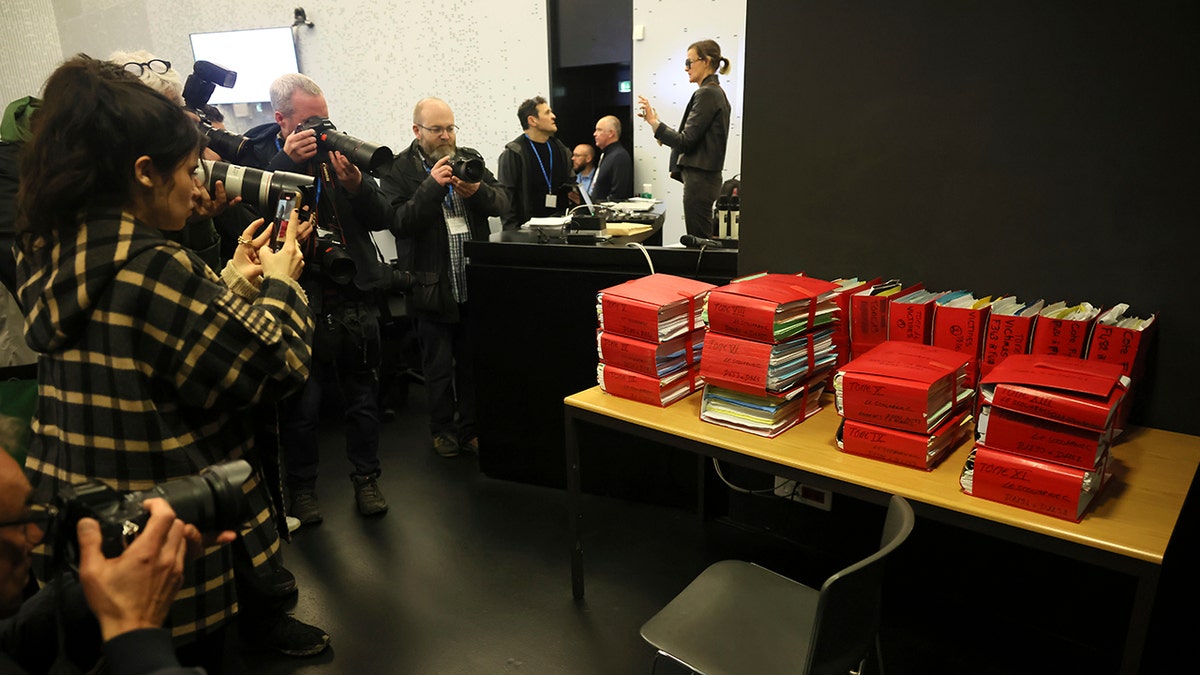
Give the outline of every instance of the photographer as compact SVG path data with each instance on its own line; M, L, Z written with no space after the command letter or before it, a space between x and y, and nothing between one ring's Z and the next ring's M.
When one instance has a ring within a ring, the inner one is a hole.
M39 389L26 466L37 500L45 503L63 487L89 477L120 491L145 489L169 479L192 475L225 459L256 458L251 408L298 390L308 375L313 317L296 279L304 265L291 226L278 252L267 246L270 229L256 236L254 225L242 233L243 244L219 278L193 253L163 235L182 228L202 197L194 178L202 135L183 110L118 65L79 56L65 62L50 77L22 158L17 230L18 282L26 319L26 340L38 353ZM226 654L226 628L238 610L230 546L217 546L185 567L183 587L167 619L177 646L187 650L188 658L216 672ZM240 536L253 557L267 557L280 549L263 476L256 466L244 485L249 514Z
M90 668L102 652L112 672L124 675L179 675L202 672L180 667L172 648L169 632L161 627L183 579L184 561L201 552L201 537L194 526L182 523L165 500L153 499L143 503L151 515L144 531L121 556L108 560L101 551L101 531L95 519L80 519L77 534L80 554L78 583L44 588L24 603L21 593L29 581L30 551L43 537L45 523L27 502L32 489L17 463L0 448L0 673L47 672L62 649L80 669ZM64 615L75 620L68 628L69 646L55 643L55 592L63 593ZM227 530L214 543L228 543L236 536Z
M430 276L437 281L431 285L418 284L407 293L409 314L415 317L430 411L430 424L434 449L444 457L456 456L461 449L477 453L479 444L475 432L475 395L470 346L464 325L468 304L463 242L468 239L486 239L489 235L489 217L509 210L508 196L475 150L456 146L457 130L452 109L441 99L425 98L416 105L413 115L414 140L381 174L381 189L392 211L391 230L400 243L408 243L411 259L402 262L419 277ZM469 162L476 162L477 179L465 180L459 175Z
M353 469L350 477L361 516L383 515L389 507L376 482L381 473L378 454L380 419L378 405L380 342L378 289L385 269L369 231L386 229L387 221L375 181L340 152L323 147L311 122L328 123L328 105L316 82L301 74L286 74L271 83L270 94L276 123L256 127L246 134L252 145L249 155L259 169L307 174L317 178L317 203L304 204L317 212L317 232L306 249L309 260L322 269L309 269L300 281L309 295L317 320L311 376L301 391L283 404L279 428L285 461L286 486L290 494L289 513L307 526L322 522L316 490L319 461L317 441L320 409L325 387L339 386L345 403L345 453ZM353 261L353 278L339 280L317 257L330 248ZM341 242L332 246L320 231L329 232Z

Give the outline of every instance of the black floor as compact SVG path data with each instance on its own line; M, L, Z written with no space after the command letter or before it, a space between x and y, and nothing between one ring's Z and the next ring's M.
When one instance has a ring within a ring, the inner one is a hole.
M339 431L333 423L323 425L320 500L325 523L297 531L284 559L300 581L294 616L327 630L333 646L323 655L302 660L253 652L244 657L251 673L558 674L648 674L654 651L640 639L638 628L709 563L728 556L754 560L814 584L852 553L837 551L845 518L869 521L878 529L872 505L836 499L831 514L771 498L753 498L749 506L731 506L730 517L702 524L693 512L588 495L583 500L587 595L583 603L572 600L565 496L561 490L491 479L479 472L475 457L440 458L430 448L421 387L414 387L408 405L383 429L381 486L392 508L382 518L364 519L356 513ZM883 643L890 675L954 672L993 675L1076 672L1112 672L1127 600L1120 580L920 519L912 539L889 570ZM812 523L808 536L771 523Z

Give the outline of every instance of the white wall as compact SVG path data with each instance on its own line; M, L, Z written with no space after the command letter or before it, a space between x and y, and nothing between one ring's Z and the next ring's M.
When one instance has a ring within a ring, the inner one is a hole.
M685 107L696 86L689 82L683 64L689 44L705 39L713 39L721 46L722 54L731 61L730 74L719 77L732 106L731 125L723 176L726 180L740 172L741 164L745 17L746 0L634 0L634 27L644 26L644 40L633 42L633 94L645 96L653 105L662 121L677 129ZM665 201L668 213L663 233L663 243L670 245L686 233L682 212L682 184L671 179L668 173L670 149L657 144L649 126L639 119L634 122L635 190L640 192L642 183L652 183L655 197Z
M526 97L549 94L545 0L405 0L393 4L367 0L210 0L194 3L165 0L53 0L64 55L84 51L100 59L117 49L145 49L167 60L185 77L193 68L189 33L291 25L295 6L303 6L315 27L296 29L300 68L325 90L332 120L342 131L399 150L411 143L411 111L417 100L430 95L445 97L455 110L461 144L477 148L493 165L505 142L517 135L516 107Z
M4 16L0 23L0 109L9 102L24 96L39 94L46 77L63 58L53 9L49 0L3 0Z

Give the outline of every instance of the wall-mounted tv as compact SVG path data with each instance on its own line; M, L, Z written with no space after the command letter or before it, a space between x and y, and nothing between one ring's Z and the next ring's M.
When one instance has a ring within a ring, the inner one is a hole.
M269 101L269 87L272 81L284 73L299 72L294 38L291 26L206 33L192 33L190 38L195 61L206 60L236 72L237 78L234 88L216 87L209 101L213 105Z

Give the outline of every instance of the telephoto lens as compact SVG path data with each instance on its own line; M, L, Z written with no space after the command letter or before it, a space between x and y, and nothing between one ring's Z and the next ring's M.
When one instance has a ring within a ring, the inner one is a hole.
M223 181L227 198L241 197L243 201L261 213L271 214L280 196L284 191L301 192L301 188L311 187L314 183L313 177L284 171L269 172L225 162L206 160L202 159L200 169L203 173L202 181L211 195L218 180Z

